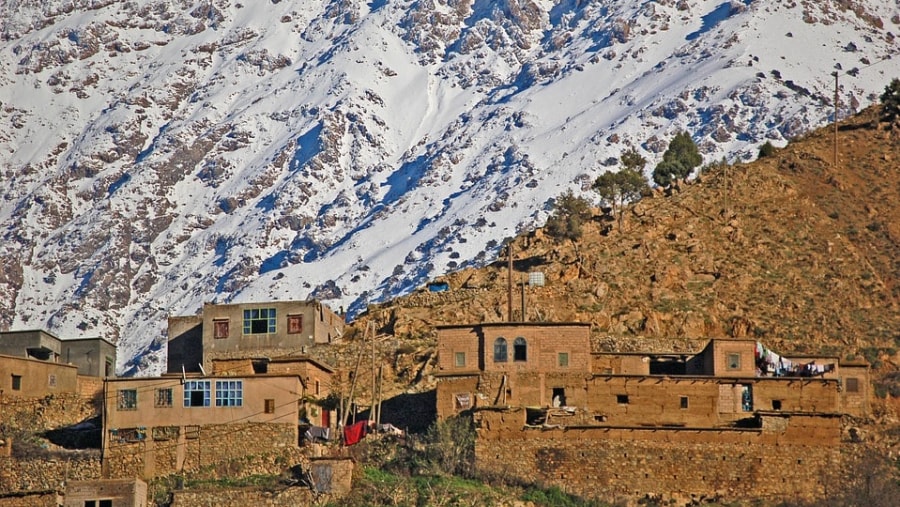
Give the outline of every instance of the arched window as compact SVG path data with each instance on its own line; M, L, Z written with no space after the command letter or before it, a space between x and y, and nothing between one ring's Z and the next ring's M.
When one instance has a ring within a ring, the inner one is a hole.
M514 342L514 361L527 361L527 345L526 340L522 337L517 337Z
M494 345L494 362L507 362L508 354L507 346L507 342L504 337L500 337L495 340Z

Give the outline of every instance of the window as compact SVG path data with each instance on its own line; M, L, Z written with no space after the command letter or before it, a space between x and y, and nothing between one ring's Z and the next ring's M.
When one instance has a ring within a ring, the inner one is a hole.
M57 387L57 376L54 374L49 374L48 379L48 387L53 388Z
M627 394L620 394L615 396L618 404L622 404L622 405L630 403L629 402L629 398Z
M230 331L229 326L229 319L213 319L214 335L214 339L228 339Z
M117 410L137 410L137 389L123 389L118 391L117 396L118 401L117 404Z
M566 406L566 397L564 388L552 388L552 406L557 407Z
M494 343L494 362L506 362L508 357L507 343L506 339L502 337L498 337Z
M782 401L780 400L772 400L772 409L777 411L782 409Z
M466 366L466 356L465 352L455 352L455 366L458 367L462 367Z
M680 408L683 409L688 409L689 407L689 400L687 396L681 396L680 399Z
M569 363L569 356L568 352L559 352L558 355L558 366L563 368L568 367Z
M527 345L526 340L522 337L517 337L514 342L514 361L527 361Z
M739 370L741 367L741 353L729 353L726 357L726 370Z
M454 396L455 400L456 410L466 410L472 408L472 399L470 393L459 393Z
M12 375L12 390L21 390L21 386L22 378L20 375Z
M846 378L846 392L859 393L859 382L858 378L854 377Z
M141 427L142 428L124 428L115 430L111 430L115 441L120 442L136 442L143 441L146 437L145 428Z
M113 366L113 362L112 358L108 357L106 357L105 361L105 365L104 376L108 377L113 376L114 369Z
M299 334L303 332L303 315L289 315L287 318L287 334Z
M317 380L315 382L315 395L318 396L320 395L320 382L321 381Z
M172 388L161 388L156 390L155 401L155 408L165 408L173 406L173 399Z
M265 399L264 402L264 412L268 414L271 414L275 412L275 400L273 399Z
M216 381L215 388L216 386L216 407L238 407L242 406L242 380L235 380L233 381Z
M153 427L151 431L152 437L154 441L163 441L176 440L178 436L178 432L179 428L176 426L159 426L157 427Z
M184 407L206 407L210 406L210 381L202 381L190 380L185 382L184 387Z
M264 334L276 332L276 309L272 308L264 308L260 309L248 309L243 311L243 334Z
M200 438L200 425L190 425L184 427L185 435L186 440L192 440Z

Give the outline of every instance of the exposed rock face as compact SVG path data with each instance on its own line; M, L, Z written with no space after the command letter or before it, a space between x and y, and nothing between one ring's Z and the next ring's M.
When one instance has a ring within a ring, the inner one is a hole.
M515 240L513 320L521 319L521 283L529 272L543 272L546 286L525 288L527 320L569 320L593 323L597 349L680 350L713 337L757 338L777 349L793 352L856 354L869 347L895 348L900 331L900 238L887 224L900 222L900 189L883 181L890 170L883 160L899 156L895 133L878 125L875 109L840 124L841 152L837 169L830 164L833 130L824 129L756 163L716 167L671 195L646 197L626 210L623 229L604 227L614 219L598 216L574 249L570 242L556 242L539 230ZM440 293L421 292L372 309L361 321L372 319L385 329L409 336L427 336L434 324L506 320L508 303L506 261L502 258L484 269L459 271L444 278L453 290Z

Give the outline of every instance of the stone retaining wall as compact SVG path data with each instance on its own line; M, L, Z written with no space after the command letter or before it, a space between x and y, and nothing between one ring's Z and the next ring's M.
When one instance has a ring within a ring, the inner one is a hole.
M60 451L51 456L17 457L0 457L0 493L56 491L64 480L85 480L101 478L99 451ZM7 504L0 503L1 507Z
M751 432L727 432L711 435L694 430L649 429L630 429L531 430L520 432L519 438L478 438L476 445L476 463L480 472L546 485L556 485L573 494L609 502L654 498L688 502L692 499L717 498L727 501L750 499L787 500L817 500L827 496L830 488L835 488L842 461L840 446L817 446L764 443L764 434Z
M296 426L289 424L261 423L244 423L240 424L207 425L199 428L175 427L176 434L161 434L152 428L146 428L139 441L110 440L104 465L108 478L123 478L140 477L145 479L172 474L205 470L215 470L213 475L238 477L246 467L240 464L253 461L255 455L271 455L298 452L296 437Z

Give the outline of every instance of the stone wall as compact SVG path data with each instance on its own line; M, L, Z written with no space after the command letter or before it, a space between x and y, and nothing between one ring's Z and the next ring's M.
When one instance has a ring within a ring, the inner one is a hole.
M70 393L50 395L37 398L0 397L0 417L6 426L14 429L18 428L32 432L39 432L45 430L66 427L83 421L97 415L98 409L95 398L85 397Z
M796 445L783 442L773 443L771 436L761 431L652 429L648 428L570 428L547 430L538 429L485 437L480 434L476 444L476 461L479 472L545 485L555 485L573 494L609 502L630 501L647 497L687 502L692 499L713 498L731 501L755 498L774 500L814 500L824 498L835 485L831 479L841 467L841 446Z
M38 492L12 496L8 496L0 497L0 507L56 507L59 505L57 492Z
M310 489L303 487L285 487L287 488L272 491L260 490L248 490L243 488L227 489L181 490L173 492L171 507L206 507L239 506L243 505L247 506L256 505L268 507L294 507L300 505L316 505L316 496Z
M21 457L0 457L0 492L12 493L27 492L55 491L64 479L75 480L87 480L100 478L101 474L99 452L95 451L63 451L40 453L33 456Z
M257 423L241 423L237 424L208 425L197 428L176 427L171 434L148 427L139 441L111 441L104 464L106 475L111 478L141 477L145 479L188 471L208 470L215 477L240 475L245 468L241 463L252 461L253 456L298 450L296 438L296 426L291 424Z

